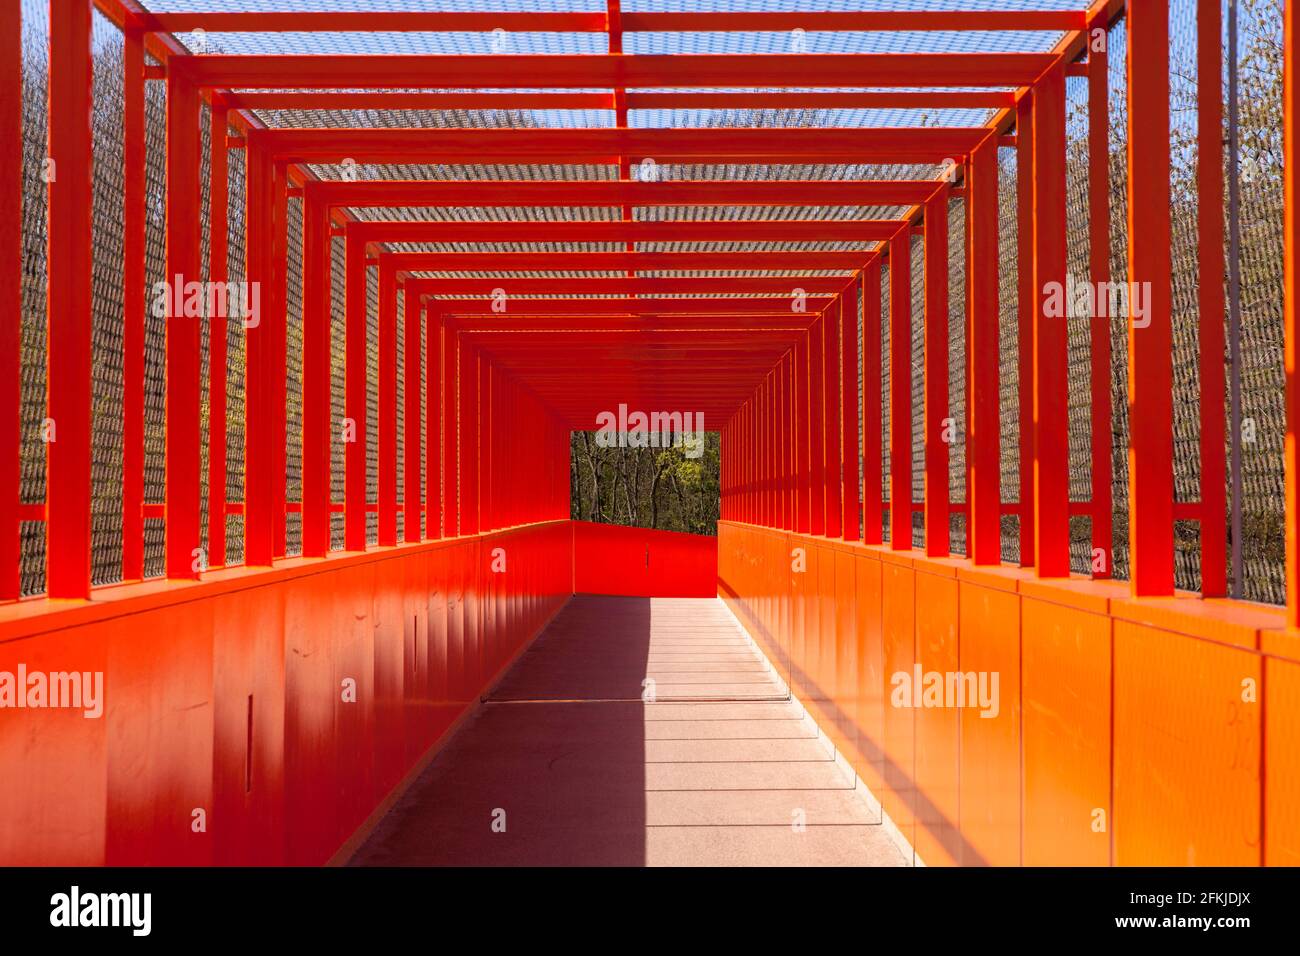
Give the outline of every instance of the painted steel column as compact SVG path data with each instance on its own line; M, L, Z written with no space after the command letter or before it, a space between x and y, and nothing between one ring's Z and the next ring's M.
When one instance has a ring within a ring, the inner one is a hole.
M826 532L826 484L827 478L824 404L825 326L823 319L819 317L811 326L809 338L809 412L808 424L810 439L810 477L811 505L809 533L823 536Z
M144 360L146 319L145 96L143 34L137 30L124 31L123 88L123 383L122 576L124 581L140 580L144 575L144 550L145 364ZM209 532L209 564L225 564L224 524L219 537ZM224 186L225 167L211 166L213 203L219 186ZM224 523L224 484L220 487L221 518ZM223 444L220 461L224 464L225 449ZM218 359L224 369L224 351ZM223 138L221 145L223 160L225 145ZM221 434L224 440L224 417Z
M924 205L924 289L923 396L924 408L923 441L925 474L924 489L924 537L927 556L948 557L950 552L949 450L943 436L949 408L948 356L949 342L949 278L948 195L943 191Z
M1112 359L1110 317L1107 310L1096 308L1090 326L1091 482L1092 548L1101 551L1102 563L1093 562L1093 578L1110 578L1113 573L1113 504L1111 363ZM1110 224L1109 109L1108 56L1103 44L1100 49L1090 45L1088 68L1090 273L1094 290L1108 289L1110 278Z
M425 539L436 539L442 537L442 416L441 412L443 363L442 358L442 328L436 316L426 303L424 308L425 336L425 466L426 477L425 498Z
M1127 17L1129 122L1128 255L1130 289L1139 289L1149 311L1145 317L1133 316L1129 323L1129 453L1131 589L1135 596L1171 595L1174 588L1172 420L1170 145L1168 0L1148 0L1130 4Z
M859 478L859 454L861 447L859 440L858 364L859 360L858 328L861 282L859 278L839 297L841 320L841 385L840 404L842 409L843 511L841 526L844 540L855 541L860 540L861 503L859 499L861 488Z
M797 497L797 426L795 418L796 393L795 378L795 351L793 347L783 357L784 371L784 381L782 399L782 416L784 435L784 470L785 530L794 531L797 523L798 502Z
M479 470L479 451L476 440L478 435L479 416L478 393L478 368L479 356L476 348L462 344L458 350L460 399L460 458L461 470L460 493L460 530L462 535L479 533L479 497L478 492Z
M912 550L912 442L911 421L912 411L911 388L911 272L910 229L904 228L889 242L890 294L890 474L889 478L890 542L892 550Z
M991 136L972 152L967 198L970 242L969 267L967 350L969 389L968 420L968 553L975 565L998 565L1001 560L1000 519L1001 498L1000 491L999 256L999 177L996 136Z
M190 284L201 282L201 213L199 100L198 89L172 71L167 82L166 195L166 272L171 288L166 326L166 522L165 526L166 576L175 579L195 579L207 563L201 552L200 437L200 316L188 314L189 308L177 309L182 300L188 305Z
M1035 525L1034 434L1033 341L1038 298L1034 283L1034 220L1033 215L1034 185L1034 91L1031 87L1017 105L1016 135L1017 157L1017 281L1018 303L1017 326L1019 482L1019 562L1021 567L1032 567L1035 563L1036 534Z
M422 541L421 504L423 500L421 438L422 383L423 379L421 341L422 320L424 311L422 298L408 283L404 300L404 326L405 340L404 363L404 450L405 462L403 508L404 540L410 543Z
M882 383L882 260L877 254L864 268L862 277L863 328L862 343L862 431L863 469L862 480L863 544L878 545L883 542L883 487L882 470L883 462Z
M331 438L330 419L331 397L331 244L328 208L316 194L308 193L303 200L302 223L302 293L303 315L302 406L302 503L301 508L302 554L306 557L323 557L329 552L331 537Z
M1069 575L1068 399L1067 320L1065 314L1066 255L1065 78L1062 66L1043 76L1034 93L1033 223L1034 227L1033 282L1038 301L1033 330L1034 518L1036 566L1038 577L1057 578Z
M245 276L251 287L260 289L257 312L245 329L245 376L244 563L249 566L270 566L273 562L273 540L272 499L273 467L271 421L274 412L269 393L270 340L268 315L271 310L267 263L270 205L270 165L256 129L246 133Z
M13 147L0 151L0 269L0 308L12 318L0 325L0 421L0 600L16 599L21 591L20 566L21 562L19 511L21 488L21 410L22 224L23 192L22 150ZM22 142L22 99L23 95L21 5L12 13L10 27L0 39L0 138L13 145ZM141 49L139 33L134 35L137 50ZM143 280L141 284L141 323L143 314Z
M353 227L346 230L345 244L345 550L364 551L367 547L367 464L368 420L367 395L368 386L367 269L365 243Z
M396 270L390 255L380 255L378 269L379 296L378 303L377 463L378 467L377 500L377 542L381 547L397 544L397 389L396 384L397 322L397 287Z
M840 353L840 327L841 299L836 297L823 314L824 380L822 393L825 418L824 433L826 437L825 455L826 521L825 533L827 537L840 538L843 534L843 479L842 454L843 442L841 418Z
M209 316L208 513L208 563L211 568L226 565L227 477L227 403L229 294L226 314ZM215 285L228 283L228 256L228 112L225 106L213 106L210 111L209 152L209 242L208 279ZM241 300L251 305L250 296Z
M69 3L50 0L48 141L51 176L48 181L47 296L47 413L55 440L46 442L47 470L46 507L47 591L50 598L84 598L89 596L91 540L91 383L92 179L91 8L88 0Z
M443 495L444 537L455 537L462 533L460 522L460 492L461 480L459 466L460 454L458 367L459 339L454 327L446 317L440 317L440 324L443 328L442 378L444 390L443 413Z
M269 352L271 356L269 387L271 406L271 511L273 535L273 557L282 557L286 554L287 520L286 484L287 468L287 195L288 182L286 165L275 161L272 165L271 193L271 230L269 247L271 252L271 300L273 304L268 316Z
M1199 275L1215 281L1198 281L1200 404L1200 536L1202 597L1227 596L1227 514L1225 440L1225 297L1223 284L1225 229L1224 198L1222 0L1197 0L1198 155L1197 160Z
M812 450L810 416L809 361L811 329L797 341L794 361L795 412L794 416L797 433L795 477L797 482L797 516L796 531L803 534L810 533L812 522Z
M1285 349L1286 393L1288 425L1285 453L1287 520L1287 621L1292 630L1300 626L1300 204L1300 177L1289 175L1285 178L1284 228ZM1291 170L1300 169L1300 21L1300 4L1289 0L1285 6L1284 41L1284 169Z

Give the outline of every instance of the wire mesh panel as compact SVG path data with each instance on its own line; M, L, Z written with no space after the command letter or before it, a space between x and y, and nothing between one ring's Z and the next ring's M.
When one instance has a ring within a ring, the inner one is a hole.
M1128 180L1127 154L1128 132L1126 33L1124 21L1120 19L1110 26L1107 37L1109 101L1109 145L1111 244L1110 270L1112 283L1128 284L1127 184ZM1113 554L1112 577L1127 580L1129 574L1129 537L1128 462L1129 424L1127 394L1128 370L1128 317L1113 314L1110 319L1112 354L1112 434Z
M964 504L967 500L967 452L965 440L967 423L966 360L966 315L967 205L964 199L950 198L948 205L949 268L948 273L949 310L948 333L948 410L940 439L947 443L949 472L948 491L950 502ZM955 512L950 514L950 551L965 554L968 547L966 531L968 516ZM935 426L931 425L931 438L935 436Z
M43 505L45 498L46 452L44 422L46 415L46 370L45 355L47 320L46 300L48 275L46 258L48 197L46 180L45 145L47 140L48 56L49 38L48 7L42 4L29 11L24 7L22 45L23 67L23 212L22 235L23 262L22 303L21 421L22 425L20 500L24 505ZM19 588L24 596L42 593L45 588L45 522L25 519L20 526L21 555Z
M908 505L923 501L925 494L925 414L924 397L925 303L924 238L913 234L910 238L911 272L910 358L911 378L911 501L902 503ZM918 509L912 510L913 547L924 548L925 513Z
M883 523L883 542L891 541L892 511L894 504L891 493L892 487L889 479L890 467L892 414L890 398L891 380L891 366L889 357L893 346L890 323L890 304L892 283L892 269L887 267L882 269L881 284L880 337L881 345L881 392L880 396L881 426L881 458L879 465L881 475L882 500L884 504Z
M1236 171L1240 195L1240 286L1242 425L1240 435L1242 481L1242 567L1239 574L1244 598L1278 604L1285 602L1284 569L1285 535L1283 448L1286 434L1285 373L1282 358L1283 334L1283 197L1284 175L1295 176L1294 171L1284 171L1282 142L1283 88L1282 0L1238 0L1239 165Z
M341 237L332 237L330 241L331 290L330 313L331 330L330 343L330 393L331 397L330 420L330 501L340 503L344 501L346 482L346 443L344 439L344 421L347 416L346 408L346 241ZM330 518L330 550L342 550L345 543L345 515L340 511L332 511Z
M1088 80L1081 77L1066 77L1066 233L1067 311L1061 321L1067 322L1067 395L1069 498L1070 502L1089 502L1092 496L1090 339L1092 316L1075 308L1070 289L1091 282L1089 251L1089 225ZM1091 570L1091 520L1085 516L1077 515L1070 518L1070 564L1072 572L1087 573Z
M1001 147L998 151L999 192L998 197L999 234L998 239L999 273L999 368L1000 479L1001 501L1011 503L1020 503L1020 426L1019 299L1020 265L1019 248L1019 214L1017 186L1018 173L1017 150L1013 147ZM1000 525L1001 555L1003 561L1020 562L1019 515L1002 515Z
M286 458L285 493L287 502L302 502L303 346L303 213L301 198L294 196L288 199L286 212L287 228L286 259L287 273L286 296ZM291 510L286 516L285 555L294 556L302 554L302 512Z
M244 499L245 424L246 402L246 333L241 322L227 323L226 429L226 501L241 503ZM245 237L246 203L246 153L242 150L228 150L228 248L227 265L229 281L242 283L246 280ZM244 559L244 515L233 510L225 518L227 565L242 564Z

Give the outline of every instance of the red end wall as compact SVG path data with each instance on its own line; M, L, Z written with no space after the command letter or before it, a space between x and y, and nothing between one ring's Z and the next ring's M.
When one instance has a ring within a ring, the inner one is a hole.
M718 541L716 537L585 522L572 522L574 538L574 593L680 597L715 597L717 593Z
M1036 579L1032 572L1009 567L976 568L969 563L722 521L718 590L928 865L1298 865L1300 849L1300 638L1284 632L1281 609L1192 596L1135 600L1120 582ZM976 708L898 708L890 705L891 675L920 664L923 671L997 671L1001 678L998 716L983 719ZM794 570L795 548L803 550L801 571Z
M68 710L0 710L0 865L317 864L326 862L570 596L573 536L567 520L475 537L310 560L289 560L273 569L239 569L209 574L201 584L156 582L103 590L90 602L24 602L0 608L0 671L104 671L105 711L99 720ZM505 572L492 571L494 548L504 548ZM355 702L343 702L345 679L356 681ZM196 809L205 817L206 830L195 832Z

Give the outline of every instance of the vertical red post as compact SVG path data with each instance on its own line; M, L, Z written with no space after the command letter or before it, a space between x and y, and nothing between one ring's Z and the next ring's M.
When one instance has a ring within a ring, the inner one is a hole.
M882 394L882 266L881 259L878 254L868 262L862 273L863 332L862 337L862 433L863 467L862 482L863 544L878 545L883 542L883 488L882 471L883 443L881 398Z
M826 437L825 461L826 515L825 535L834 538L843 537L842 453L843 443L841 418L840 351L841 333L840 329L841 299L836 296L823 315L824 374L823 393L823 404L825 419L824 433Z
M809 411L811 516L809 532L814 535L824 535L826 531L826 516L827 482L825 420L824 412L825 322L819 316L810 328L809 343Z
M890 473L889 477L890 525L891 550L912 550L912 444L911 279L910 229L905 227L890 240L890 340L889 344L890 378Z
M272 306L267 317L270 355L268 393L272 411L270 424L271 438L271 510L274 557L283 557L286 551L287 508L286 503L287 445L287 201L288 178L286 165L277 161L271 165L271 205L270 264Z
M948 198L946 191L942 191L924 204L924 248L923 437L925 477L924 488L924 537L927 556L947 557L950 552L949 450L944 437L948 424L949 275Z
M1035 518L1036 514L1034 472L1033 338L1038 299L1034 283L1034 220L1033 216L1034 182L1034 92L1031 88L1017 105L1016 135L1017 157L1017 279L1018 305L1017 326L1019 493L1019 562L1022 568L1034 566L1036 541Z
M123 399L122 574L124 582L144 578L144 355L146 303L145 249L146 245L144 59L143 34L137 30L127 30L124 35L123 166ZM223 536L219 558L212 533L209 537L209 564L225 564ZM213 188L218 184L216 166L212 166Z
M860 281L856 281L839 295L841 322L841 387L840 404L842 409L843 511L841 526L843 538L848 541L860 540L861 510L859 496L859 436L858 363L859 359L858 330Z
M47 592L51 598L86 598L90 592L91 512L91 290L92 264L91 7L86 0L67 3L52 1L50 11L49 101L48 140L51 175L48 189L47 414L54 431L47 443Z
M351 551L365 551L367 546L367 391L368 387L367 270L365 242L353 228L348 228L345 237L345 443L345 549Z
M1034 236L1033 278L1037 304L1033 332L1034 507L1036 569L1039 577L1065 577L1069 575L1067 336L1067 321L1065 313L1066 255L1065 83L1064 68L1054 68L1040 80L1034 94L1034 175L1033 212Z
M0 325L0 414L0 600L14 600L21 594L19 509L21 488L21 406L22 224L23 190L22 151L12 146L0 152L0 269L0 309L11 318ZM22 142L22 96L23 92L21 6L14 9L9 29L0 38L0 139L12 145ZM138 50L141 37L134 35Z
M306 557L323 557L329 552L331 539L331 441L330 420L331 398L331 247L329 209L318 193L309 190L304 193L302 219L302 301L303 305L301 526L302 530L302 554Z
M460 494L460 534L477 534L479 530L479 500L478 491L479 469L479 452L477 441L479 418L478 395L478 367L479 357L476 348L462 343L458 350L460 397L460 459L461 471Z
M480 532L489 532L495 529L493 485L493 444L494 440L493 421L493 379L491 363L486 356L480 354L477 371L478 379L479 413L477 440L479 451L479 490Z
M797 431L796 462L795 473L797 484L797 519L796 530L803 534L811 533L812 521L812 448L810 418L809 359L813 329L810 328L807 333L801 336L796 346L794 367L795 389L795 424Z
M209 342L208 535L208 563L211 568L226 565L227 390L228 315L230 299L227 295L227 309L221 314L209 315ZM225 106L213 106L210 111L209 152L209 248L208 277L215 287L228 282L228 112ZM143 269L143 251L127 253L127 267ZM141 186L141 233L143 239L143 191ZM131 264L131 255L141 255L138 265ZM131 321L133 310L128 311L127 322ZM143 292L142 272L138 282ZM141 177L143 173L143 153L141 153Z
M1095 578L1110 578L1113 572L1112 425L1110 317L1099 308L1094 310L1090 332L1090 353L1092 476L1091 500L1093 552L1100 551L1102 560L1093 562ZM1110 261L1109 92L1107 54L1104 48L1090 47L1088 81L1089 123L1089 188L1090 274L1096 290L1107 288L1110 280ZM1222 395L1222 340L1220 336L1218 394ZM1222 272L1222 242L1220 238L1218 271ZM1221 461L1223 442L1220 431L1219 447ZM1221 306L1218 320L1221 337L1222 313ZM1221 139L1222 129L1219 125L1215 136ZM1219 481L1222 496L1223 479L1221 470ZM1221 71L1216 67L1216 85Z
M404 301L404 328L405 340L404 363L404 451L405 462L403 514L404 540L409 543L419 542L421 538L421 459L422 356L421 347L422 316L424 311L422 298L408 278Z
M271 419L274 414L269 388L271 339L269 315L273 309L269 287L268 258L271 179L270 164L255 129L246 133L245 277L252 289L258 289L256 313L245 328L246 360L244 498L245 502L244 561L247 566L270 566L273 562L273 464Z
M462 482L460 460L461 441L459 423L460 416L458 379L459 359L459 337L450 320L444 318L440 323L443 327L443 370L444 400L443 404L444 422L443 451L443 508L445 537L455 537L466 532L461 521L462 510L460 492Z
M783 526L785 530L794 531L797 521L797 426L794 415L796 399L795 372L795 351L792 347L783 358L782 420L783 424L783 468L784 472L783 495L785 503L785 521Z
M997 139L991 135L972 152L967 203L970 239L968 301L967 357L969 386L967 459L970 479L968 489L968 553L976 565L999 565L1001 558L1000 528L999 309L999 239Z
M434 314L426 305L424 309L425 333L425 470L426 474L425 497L425 538L436 539L442 536L442 499L441 495L442 447L441 389L442 385L442 330Z
M380 546L396 545L397 540L397 426L396 422L397 402L396 364L397 342L397 283L395 266L389 254L379 256L378 347L377 438L378 442L377 541Z
M1284 306L1286 393L1288 424L1285 453L1287 520L1287 621L1292 630L1300 626L1300 377L1300 228L1300 176L1286 175L1284 190ZM1300 4L1287 2L1284 13L1284 169L1295 171L1300 166Z
M1225 231L1224 222L1222 0L1197 0L1198 164L1197 172L1199 269L1198 296L1199 313L1200 429L1201 480L1200 489L1200 535L1202 596L1221 597L1227 595L1227 518L1224 391L1225 301L1223 275Z
M166 234L166 270L171 287L166 329L166 577L192 580L207 563L198 553L201 538L200 453L200 317L176 308L182 298L190 302L190 286L201 281L200 246L200 157L199 98L197 88L172 72L167 81Z
M1128 340L1130 428L1129 460L1131 587L1134 596L1170 595L1174 588L1172 423L1170 145L1168 0L1151 0L1130 6L1127 19L1129 128L1128 247L1131 302L1145 301L1148 314L1140 316L1131 308Z
M787 529L786 456L788 429L785 419L785 356L775 365L774 378L772 418L775 444L774 449L774 469L773 482L774 504L774 528Z

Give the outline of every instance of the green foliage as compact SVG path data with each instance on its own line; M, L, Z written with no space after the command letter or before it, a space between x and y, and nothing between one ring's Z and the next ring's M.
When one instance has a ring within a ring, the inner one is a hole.
M691 446L663 448L600 447L593 432L573 432L571 440L571 515L572 519L711 535L715 536L720 504L720 442L718 433L705 433L703 454L698 457L688 457Z

